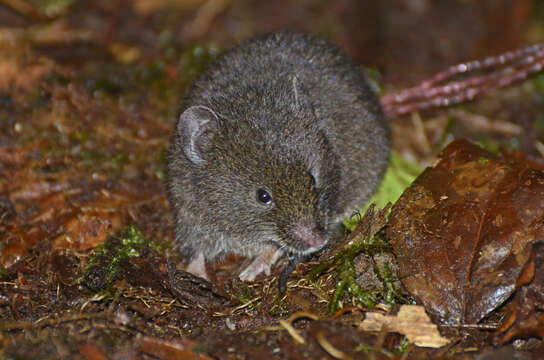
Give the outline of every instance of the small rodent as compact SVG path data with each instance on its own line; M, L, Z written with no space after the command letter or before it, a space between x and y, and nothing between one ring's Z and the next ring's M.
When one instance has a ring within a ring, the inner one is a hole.
M231 253L254 258L253 262L238 276L243 280L251 280L262 271L268 274L271 266L282 254L298 260L321 249L344 219L365 204L379 183L388 164L390 149L389 131L377 97L359 68L341 51L321 38L293 32L280 32L252 38L229 50L213 62L194 82L183 99L181 112L167 156L168 191L175 216L175 236L181 252L190 262L187 271L206 278L205 262Z

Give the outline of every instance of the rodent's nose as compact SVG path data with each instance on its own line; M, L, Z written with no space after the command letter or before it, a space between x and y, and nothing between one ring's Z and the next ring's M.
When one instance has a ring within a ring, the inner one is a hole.
M298 224L296 224L291 228L293 238L297 240L307 248L320 248L326 244L327 240L327 235L325 231L315 226L310 227Z

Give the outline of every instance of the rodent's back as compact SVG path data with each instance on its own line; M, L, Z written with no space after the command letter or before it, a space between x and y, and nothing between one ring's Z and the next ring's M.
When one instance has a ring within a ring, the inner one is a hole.
M273 89L290 77L295 76L306 91L314 111L338 158L340 173L339 195L335 211L335 221L349 215L368 200L381 179L388 162L390 147L389 132L376 95L370 87L360 69L341 51L323 39L305 34L289 32L281 32L255 37L228 51L221 57L196 81L184 100L183 108L198 104L215 109L228 119L241 119L246 114L262 113L261 119L266 118L268 109L263 108L262 98L252 102L251 96L259 97L263 94L249 94L254 89Z

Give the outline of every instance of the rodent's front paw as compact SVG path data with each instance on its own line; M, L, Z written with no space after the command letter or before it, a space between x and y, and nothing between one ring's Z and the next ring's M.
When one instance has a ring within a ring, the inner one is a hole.
M196 276L209 280L206 270L204 257L202 253L200 253L197 257L193 258L190 263L187 267L185 271L191 273Z
M270 275L270 269L282 254L282 252L271 246L263 250L259 255L255 257L251 264L244 269L239 275L239 279L243 281L253 281L260 273L264 272L266 276Z

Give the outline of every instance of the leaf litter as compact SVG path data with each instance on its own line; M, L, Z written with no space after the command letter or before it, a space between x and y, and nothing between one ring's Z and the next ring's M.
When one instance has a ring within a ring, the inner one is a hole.
M532 281L539 283L542 272L533 271L530 277L525 268L534 268L535 257L539 258L533 247L544 239L544 173L514 159L493 156L477 146L461 139L450 144L441 154L439 162L426 170L422 174L402 196L391 211L388 234L399 265L399 276L406 290L430 312L434 319L443 325L476 325L504 303L525 284Z
M530 169L525 159L493 157L476 147L454 144L442 154L442 164L426 171L394 207L388 224L386 211L369 210L356 229L310 263L300 264L289 280L285 297L277 292L278 268L272 277L245 284L231 277L241 266L237 258L213 265L211 283L176 268L180 260L171 245L172 221L164 194L162 163L178 99L185 85L218 51L216 46L197 46L180 51L174 39L167 40L165 55L132 37L127 42L126 34L140 34L148 24L128 22L117 40L91 29L71 27L80 19L93 16L91 3L72 11L69 3L60 13L74 16L71 23L62 21L18 32L3 28L1 44L0 81L0 236L0 356L24 358L136 358L150 356L163 359L197 356L204 358L372 358L379 359L437 357L472 358L471 352L526 337L542 338L542 277L541 216L537 206L540 172ZM370 309L375 313L395 313L403 303L421 303L451 343L439 350L414 346L401 335L386 330L364 331L357 329ZM439 290L414 286L416 274L447 280ZM402 241L417 241L421 230L430 247L408 248ZM94 19L105 28L122 20L117 13L110 24L102 18ZM445 245L452 268L439 264ZM473 244L470 262L461 254L465 244ZM473 220L441 228L457 218ZM458 200L448 204L441 190ZM504 186L494 197L485 192ZM470 327L483 330L464 337ZM421 179L434 176L431 186ZM497 330L490 338L489 329Z

